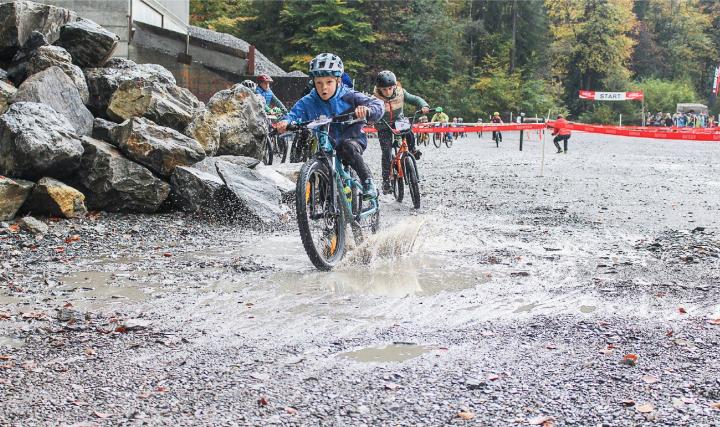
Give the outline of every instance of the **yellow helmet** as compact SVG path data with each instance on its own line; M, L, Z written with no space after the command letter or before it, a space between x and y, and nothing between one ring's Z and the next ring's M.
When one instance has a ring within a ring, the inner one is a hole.
M499 116L499 112L494 112L493 115L495 116Z

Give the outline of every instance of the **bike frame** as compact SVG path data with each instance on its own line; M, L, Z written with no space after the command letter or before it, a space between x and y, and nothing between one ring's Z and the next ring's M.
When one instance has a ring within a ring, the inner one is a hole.
M343 166L341 161L337 155L329 134L330 123L327 123L317 130L318 138L318 150L314 155L319 159L324 159L327 163L333 177L331 193L333 210L337 212L336 199L334 195L338 193L339 189L347 186L351 188L355 188L362 192L363 188L362 184L348 173ZM351 218L358 223L374 214L378 211L379 207L377 198L370 199L370 208L358 213L357 215L353 215L352 210L352 201L348 201L343 193L341 206L343 215L347 218Z

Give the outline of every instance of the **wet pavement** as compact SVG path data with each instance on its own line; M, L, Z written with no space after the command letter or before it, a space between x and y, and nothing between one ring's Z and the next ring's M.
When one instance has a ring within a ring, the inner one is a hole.
M49 222L50 232L41 239L5 230L0 235L0 283L0 390L4 395L0 424L197 425L433 425L456 424L499 425L717 425L720 421L720 363L717 356L720 310L720 145L712 143L636 140L596 135L573 134L568 154L557 154L548 140L544 157L536 133L519 153L516 139L509 133L500 149L485 137L461 139L451 149L426 147L421 163L423 206L418 212L385 196L382 200L382 231L367 244L355 249L335 272L321 274L311 267L292 223L272 232L254 231L174 213L154 216L103 214L81 220ZM377 174L379 153L372 141L366 156Z

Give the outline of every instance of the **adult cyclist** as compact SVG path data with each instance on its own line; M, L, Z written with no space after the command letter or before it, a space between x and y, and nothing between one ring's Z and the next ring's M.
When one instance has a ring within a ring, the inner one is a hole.
M404 118L404 106L406 102L421 109L423 114L430 112L427 102L418 96L411 94L403 88L392 71L383 70L376 77L376 84L372 95L384 103L385 111L383 117L384 121L379 121L376 125L382 153L381 160L383 183L383 192L386 194L392 191L390 183L390 172L393 135L390 127L395 128L395 121ZM408 133L406 139L409 150L416 159L420 159L421 153L416 147L415 137L412 133ZM390 126L386 125L386 121Z
M262 74L257 77L258 85L256 89L256 93L260 95L264 98L266 106L270 108L274 107L278 107L284 113L288 112L286 108L280 100L275 96L273 92L270 88L270 83L273 82L272 78L266 74Z
M491 117L491 122L495 124L502 124L504 123L500 116L499 112L495 112L494 111L492 119ZM499 131L493 131L493 140L496 142L496 146L499 147L499 142L502 142L502 133Z
M341 77L344 71L343 61L337 56L331 53L322 53L314 58L309 65L309 72L314 84L314 89L295 104L290 111L276 126L278 132L284 133L290 121L305 121L317 119L321 116L334 116L354 112L357 118L365 118L369 121L376 121L382 117L384 111L382 102L374 98L349 88L342 84ZM362 155L367 145L366 135L363 131L363 124L359 122L351 125L332 124L330 131L338 157L352 167L357 173L363 185L363 194L365 198L376 198L378 193L370 171L363 159Z

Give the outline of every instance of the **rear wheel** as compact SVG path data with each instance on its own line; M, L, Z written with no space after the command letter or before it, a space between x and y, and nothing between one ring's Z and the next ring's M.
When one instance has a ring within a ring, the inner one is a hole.
M357 222L353 220L356 217L365 210L370 208L372 202L368 200L364 200L362 191L358 186L353 186L351 190L352 204L352 210L353 218L350 220L356 245L360 245L366 238L370 234L374 234L378 232L380 227L380 215L379 208L371 215ZM348 168L351 176L356 182L360 182L358 176L352 168Z
M406 180L413 204L415 209L419 209L421 204L420 201L419 180L417 170L416 161L412 155L408 154L404 159L404 171Z
M281 136L277 135L274 138L274 143L273 145L275 149L274 152L276 159L278 163L284 163L287 158L287 139Z
M445 134L444 142L448 148L452 147L453 141L453 139L449 134Z
M270 136L266 136L263 150L262 159L263 163L270 166L273 162L273 151L274 153L273 147L272 140Z
M333 190L332 180L335 178L330 175L330 169L326 163L314 158L304 164L300 172L296 187L296 208L298 225L302 242L306 252L314 266L320 270L327 271L332 269L345 255L346 223L340 207L342 202L339 189Z

